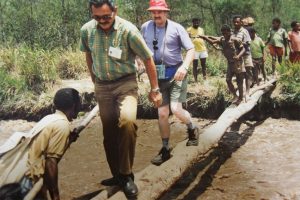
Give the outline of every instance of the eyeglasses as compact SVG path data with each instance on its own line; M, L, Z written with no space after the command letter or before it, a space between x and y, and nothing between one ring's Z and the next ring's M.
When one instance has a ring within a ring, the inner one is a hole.
M112 12L111 15L102 15L104 16L95 15L91 16L94 17L92 18L98 21L102 20L101 19L105 21L107 21L111 19L112 19L112 18L114 14L114 12Z
M154 38L152 44L153 42L153 48L154 50L158 50L157 44L158 46L158 41L155 37L155 40Z

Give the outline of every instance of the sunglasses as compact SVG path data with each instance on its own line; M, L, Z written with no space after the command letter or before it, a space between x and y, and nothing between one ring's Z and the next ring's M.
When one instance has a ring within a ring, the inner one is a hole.
M112 19L112 18L114 14L114 12L112 12L111 15L102 15L104 16L95 15L91 16L94 17L92 18L98 21L102 20L101 19L105 21L107 21L111 19Z
M153 39L153 43L152 41L153 45L153 49L156 50L158 50L157 44L158 46L158 40L157 39Z

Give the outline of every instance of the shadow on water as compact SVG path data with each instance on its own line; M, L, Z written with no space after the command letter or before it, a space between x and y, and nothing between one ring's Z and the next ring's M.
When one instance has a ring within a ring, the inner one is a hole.
M218 172L219 168L229 159L234 152L238 150L241 146L245 144L249 138L254 133L255 127L260 125L265 121L262 120L253 124L246 122L242 122L249 127L239 134L240 127L242 124L241 122L237 122L232 125L230 131L225 133L219 142L217 147L213 149L211 153L205 158L196 163L189 169L183 175L159 200L164 200L177 199L180 195L180 199L187 200L197 199L200 195L204 193L206 189L210 186L213 180L214 175ZM199 181L189 192L189 193L184 196L183 195L186 189L190 187L192 183L196 180L198 174L202 172L206 168L208 169L204 172Z

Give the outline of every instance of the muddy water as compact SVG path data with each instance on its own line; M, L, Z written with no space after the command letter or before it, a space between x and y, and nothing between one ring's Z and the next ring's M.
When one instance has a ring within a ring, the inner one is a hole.
M161 199L165 200L174 199L256 199L300 199L300 121L295 121L269 118L261 122L252 122L236 123L232 128L222 139L218 146L209 153L206 158L195 164ZM59 181L62 200L78 199L85 200L94 196L104 188L98 183L104 178L111 177L106 161L102 143L101 126L98 116L84 131L79 139L67 152L59 165ZM139 127L134 172L140 171L148 165L152 157L156 154L160 147L160 140L158 136L157 120L138 120ZM185 138L185 126L172 118L172 137L170 142L174 145ZM4 131L18 128L12 124L26 124L22 120L15 123L11 121L8 123L0 122L1 139ZM200 127L206 126L210 121L194 119ZM24 129L32 127L32 123L18 127Z
M103 139L101 130L102 129L99 117L96 117L82 133L76 143L72 144L70 149L66 153L59 164L59 180L61 199L63 200L78 199L84 200L92 198L104 188L100 183L101 179L110 178L111 175L107 164L102 142ZM143 169L150 164L150 160L156 155L161 147L161 141L159 136L159 132L157 124L157 120L138 120L137 123L139 127L138 132L138 136L136 148L136 154L134 168L134 172L137 172ZM26 123L26 121L20 120L16 121L0 121L0 142L9 136L12 132L21 130L24 131L29 130L35 123ZM170 119L172 132L171 139L171 145L175 145L186 138L186 126L182 124L177 120L172 118ZM208 120L196 119L192 119L201 127L206 126L209 122Z
M194 199L279 199L300 199L300 121L290 121L283 119L273 119L269 118L264 121L255 123L251 122L236 125L233 129L225 135L217 148L216 148L208 154L207 158L196 163L188 173L169 190L161 199L183 199L187 200Z

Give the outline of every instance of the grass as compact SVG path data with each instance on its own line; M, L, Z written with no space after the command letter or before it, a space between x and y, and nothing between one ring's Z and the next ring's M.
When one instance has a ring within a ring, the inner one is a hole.
M225 73L226 75L227 62L225 58L221 52L222 51L217 51L212 49L211 53L210 53L208 58L207 59L207 72L209 76L223 76Z
M84 55L83 53L76 51L66 51L60 58L58 65L58 73L60 78L65 79L80 79L84 73L87 73L87 68Z
M51 89L54 84L62 78L73 78L78 79L86 73L85 60L82 53L78 51L74 52L71 50L62 50L58 49L54 50L32 49L25 45L19 45L21 46L14 47L0 48L0 105L4 107L5 103L10 105L23 99L24 95L29 98L33 98L40 95L50 89Z
M7 110L14 109L14 110L21 109L33 111L51 102L51 98L46 95L55 83L61 79L79 79L86 75L87 71L84 54L78 51L56 49L51 51L39 49L32 49L25 45L14 47L0 48L0 107ZM197 112L202 112L209 109L212 112L216 112L226 106L230 96L228 92L225 80L225 75L227 64L221 52L209 51L211 52L207 60L207 69L209 80L205 81L201 78L201 73L199 74L200 84L193 84L192 67L190 69L188 79L189 84L188 104ZM277 100L280 104L300 106L300 64L294 64L286 63L277 67L280 77L277 89L278 91ZM151 103L148 101L147 92L150 89L142 87L143 92L139 96L139 105L150 112L153 108ZM266 64L269 73L271 69L270 65L271 61L268 57Z
M283 100L289 103L296 105L300 105L300 63L296 64L292 64L287 62L277 67L279 72L280 76L279 82L281 91L281 93L283 96Z

